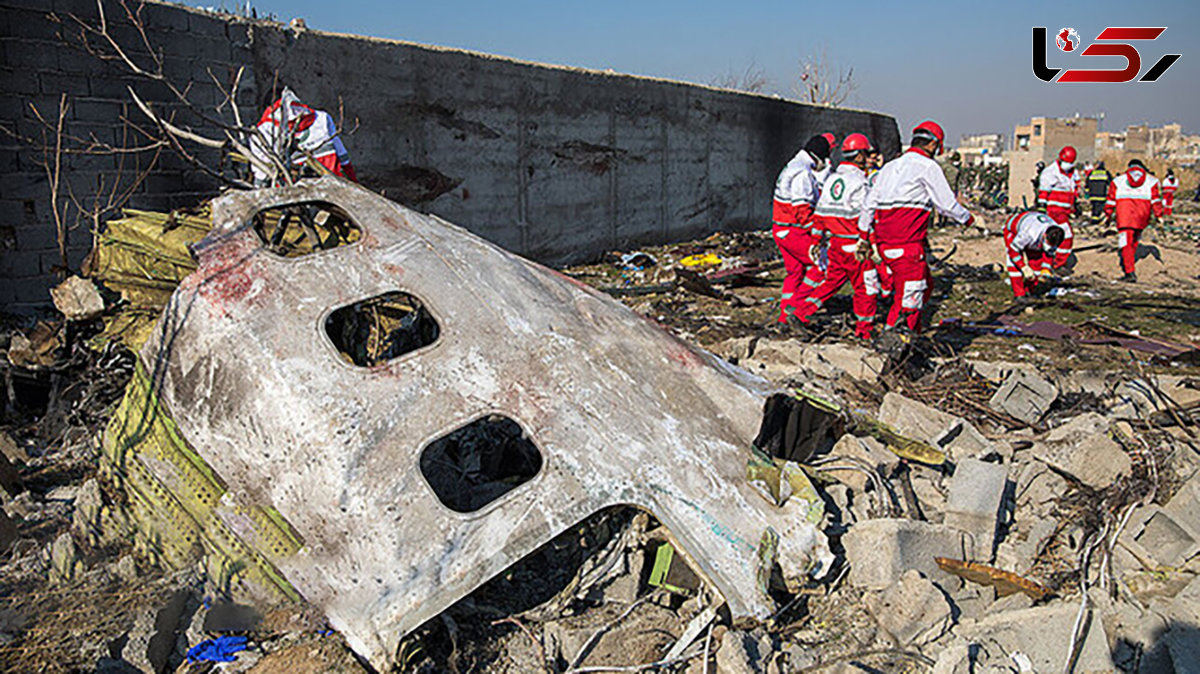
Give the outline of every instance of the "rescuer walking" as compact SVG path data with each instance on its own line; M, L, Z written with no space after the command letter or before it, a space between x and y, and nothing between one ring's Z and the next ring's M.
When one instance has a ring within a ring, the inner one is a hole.
M858 220L870 189L866 172L873 149L868 138L859 132L846 137L842 145L843 161L828 178L815 209L813 233L828 236L828 264L822 283L804 300L804 305L797 309L796 318L804 322L813 314L848 281L853 285L852 307L856 318L855 335L869 340L876 313L877 297L880 292L880 278L868 256L862 255L859 250Z
M1132 159L1125 173L1114 178L1110 186L1105 210L1107 217L1115 220L1118 230L1118 242L1121 267L1124 274L1120 280L1126 282L1136 282L1135 266L1137 246L1143 231L1149 224L1151 215L1161 218L1164 213L1158 180L1148 172L1144 164L1139 159Z
M786 274L783 282L779 322L786 322L796 311L803 301L822 280L823 274L815 257L819 240L811 232L813 210L821 193L818 177L830 155L831 146L827 138L818 135L812 137L784 168L777 180L773 201L773 235L783 258Z
M921 312L932 290L931 277L928 264L927 233L934 210L961 224L970 225L974 217L957 200L941 168L933 158L942 152L945 134L941 126L931 120L914 127L910 149L885 165L875 177L858 221L860 259L866 259L871 253L870 235L875 235L879 251L892 278L894 299L885 324L893 328L902 318L911 330L919 330Z
M1088 199L1090 206L1090 220L1093 225L1099 224L1104 216L1104 209L1111 177L1104 164L1101 160L1088 175L1086 182Z
M1173 217L1173 206L1175 194L1179 187L1179 183L1174 173L1173 169L1168 169L1166 175L1163 180L1161 186L1164 210L1166 217Z
M1074 165L1077 155L1075 148L1071 146L1066 146L1061 149L1057 160L1044 168L1039 176L1037 198L1039 206L1044 207L1048 216L1060 225L1066 225L1074 211L1078 185L1075 180ZM1067 237L1056 252L1056 267L1066 263L1073 247L1073 238Z

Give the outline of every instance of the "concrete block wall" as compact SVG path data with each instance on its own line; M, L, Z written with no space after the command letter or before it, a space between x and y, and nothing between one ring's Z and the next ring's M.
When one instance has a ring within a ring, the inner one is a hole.
M529 63L465 51L327 33L215 16L183 7L148 3L142 8L152 43L161 50L177 83L191 82L197 102L218 100L208 71L227 81L239 66L246 69L240 106L245 119L256 119L260 98L284 82L307 102L344 118L345 140L364 184L405 205L446 218L505 247L550 265L586 260L610 250L690 238L720 230L769 227L771 194L776 174L809 135L828 130L840 136L862 130L889 153L900 147L895 120L882 114L822 108L674 82ZM60 92L70 96L69 129L115 135L122 131L121 113L140 120L124 89L132 81L114 65L102 63L78 49L65 16L95 17L92 0L0 0L0 89L4 94L0 120L31 132L37 130L25 100L54 113ZM0 133L0 160L6 184L0 195L0 305L18 310L47 302L58 258L46 173L25 147ZM136 191L132 206L158 209L186 206L215 193L218 183L166 152L157 170ZM99 176L116 174L115 157L77 160L68 173L73 185L86 192ZM71 231L69 261L73 268L92 245L89 230ZM137 91L165 105L166 93L140 84ZM120 13L117 4L106 0L110 22ZM199 120L187 120L198 129L217 135Z
M0 130L0 293L0 309L19 313L49 304L48 290L61 276L63 264L51 201L50 180L41 151L21 138L43 139L52 147L56 135L39 122L33 108L52 124L57 120L61 95L66 94L65 134L131 148L146 143L122 118L147 126L147 120L134 106L126 88L135 85L140 95L166 114L175 113L178 121L204 130L201 121L189 118L162 86L132 76L126 69L93 56L84 49L74 17L95 24L99 14L94 0L0 0L0 123L22 139ZM219 183L167 150L161 153L153 172L137 180L150 155L62 156L58 207L68 228L65 244L67 269L76 270L93 244L93 224L81 218L67 194L90 207L107 201L112 193L133 189L132 207L160 210L192 206L216 193ZM139 9L152 45L162 50L165 71L181 84L192 83L193 101L216 103L218 93L207 72L223 76L252 59L248 48L230 39L227 21L168 5L147 4ZM117 3L106 1L106 15L113 34L139 64L151 63L147 50ZM213 151L197 151L197 157L216 164ZM253 91L244 92L246 108L253 107Z

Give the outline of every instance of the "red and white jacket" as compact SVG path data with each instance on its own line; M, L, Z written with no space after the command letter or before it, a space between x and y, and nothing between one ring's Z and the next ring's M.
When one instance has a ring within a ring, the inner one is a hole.
M271 180L274 171L262 168L271 166L270 153L280 156L285 150L289 151L291 163L298 166L304 164L310 156L334 174L358 181L347 151L339 136L334 122L330 114L322 110L316 110L300 102L290 89L285 89L282 95L264 111L249 144L251 153L260 162L251 166L257 183L262 184Z
M1006 252L1009 259L1018 270L1021 266L1025 251L1032 250L1055 256L1055 266L1060 266L1057 261L1061 248L1050 250L1046 249L1042 238L1049 227L1058 226L1065 230L1064 244L1073 237L1069 225L1057 223L1046 214L1035 211L1026 211L1010 217L1004 228L1006 243Z
M1165 213L1161 197L1158 180L1141 167L1135 166L1115 178L1110 185L1105 208L1106 215L1115 218L1118 229L1143 229L1149 224L1151 213L1160 218Z
M927 236L928 226L934 210L962 224L970 223L974 217L957 200L940 166L922 150L911 147L906 153L884 165L875 176L858 221L859 237L866 238L874 232L879 246L896 246L911 243L923 242Z
M1074 175L1075 171L1068 173L1063 172L1057 160L1045 167L1039 177L1037 201L1039 205L1045 205L1048 214L1055 222L1064 223L1068 220L1073 211L1077 192L1077 186Z
M815 170L816 160L805 151L801 149L785 167L778 177L773 197L773 221L778 225L810 227L813 211L820 194L820 184Z
M1168 195L1172 195L1177 191L1179 184L1177 178L1172 175L1164 177L1161 183L1161 189L1164 196Z
M814 233L821 234L828 233L832 239L839 239L839 241L831 241L831 245L851 246L851 253L858 240L858 220L866 201L870 188L867 176L863 170L851 163L842 163L826 180L815 210L813 225Z

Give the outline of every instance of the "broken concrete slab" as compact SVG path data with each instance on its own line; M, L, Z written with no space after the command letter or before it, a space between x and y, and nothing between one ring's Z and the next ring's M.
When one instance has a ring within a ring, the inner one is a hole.
M926 442L945 453L955 460L967 457L985 456L996 449L970 422L894 392L887 392L884 397L879 413L879 420L902 435Z
M943 591L914 568L903 573L899 581L880 592L869 593L863 598L867 608L878 624L899 645L918 645L939 639L952 625L952 609Z
M1131 474L1132 464L1129 456L1109 435L1109 420L1096 413L1086 413L1051 431L1043 442L1037 443L1031 451L1034 457L1046 464L1073 477L1093 489L1102 489L1109 486L1120 477Z
M1008 483L1008 467L972 459L966 459L959 462L950 481L949 497L945 509L944 523L973 536L975 553L986 562L992 560L999 514L1005 489Z
M105 462L145 488L202 489L182 500L198 527L238 539L256 554L253 564L229 568L238 589L262 586L283 596L302 596L325 613L355 651L381 669L388 669L400 638L552 538L607 507L631 504L649 511L669 528L687 558L721 595L735 618L767 618L777 607L758 587L760 564L824 573L832 556L815 524L761 499L744 478L749 448L759 429L765 400L780 389L668 334L601 293L511 254L435 217L415 213L341 180L321 179L286 188L227 194L214 202L213 233L196 248L199 268L181 284L141 355L142 366L105 439ZM423 457L435 448L445 458L463 430L492 425L532 468L494 500L473 512L455 511L423 471ZM268 251L251 223L262 210L312 202L333 205L364 230L359 242L285 260ZM360 304L393 294L401 286L408 305L389 307L428 329L408 352L360 367L328 327L335 313L352 317ZM135 430L169 425L178 432L138 444ZM184 564L186 536L160 536ZM169 533L173 524L144 517ZM207 530L182 532L204 541Z
M877 440L871 437L858 437L851 434L844 434L829 452L830 457L848 458L849 461L834 461L834 464L849 464L857 467L834 470L823 471L822 475L831 477L859 492L863 492L871 480L862 469L872 469L897 460L896 455L889 451Z
M0 431L0 454L7 458L11 462L18 465L28 463L29 457L23 448L6 432Z
M55 307L69 320L76 321L85 321L96 317L104 312L104 302L98 290L92 281L78 276L71 276L49 291Z
M1168 515L1194 538L1200 539L1200 474L1196 474L1181 486L1163 508L1163 512Z
M961 580L941 570L935 561L935 557L969 559L974 557L970 542L965 534L948 526L904 519L875 519L856 523L842 538L847 560L850 564L849 581L854 586L868 589L883 590L899 580L906 571L915 569L944 588L957 589Z
M987 616L971 624L962 624L955 632L971 645L971 650L947 649L940 654L934 671L944 672L959 671L959 667L969 667L965 671L990 671L990 667L1009 672L1017 655L1028 661L1031 672L1058 672L1064 669L1079 607L1078 601L1012 611ZM1107 640L1098 614L1087 609L1074 667L1069 670L1077 674L1108 674L1114 671Z
M767 636L739 630L728 630L723 636L716 654L717 671L723 674L758 674L765 671L772 655L770 640Z
M1200 479L1198 474L1184 484L1165 506L1149 506L1136 509L1118 541L1141 560L1151 560L1168 567L1181 567L1200 553Z
M1067 492L1068 484L1064 478L1041 462L1031 461L1021 467L1021 471L1016 480L1015 494L1016 498L1016 510L1023 517L1035 520L1048 516L1055 506L1057 500Z
M855 379L870 381L877 379L883 371L885 364L884 356L875 351L861 346L838 343L806 344L801 353L801 364L818 375L827 378L834 378L844 373Z
M950 425L931 440L931 444L955 460L961 460L967 458L981 458L994 454L1011 456L1011 452L1001 452L1001 447L987 438L972 424L964 419L956 418Z
M894 392L885 393L878 415L879 421L889 426L900 434L930 443L934 438L957 422L959 418Z
M1058 396L1058 391L1054 384L1029 369L1016 369L1009 374L1004 383L989 401L989 406L996 411L1005 413L1029 424L1037 424L1046 414Z
M1040 372L1032 364L1007 361L985 361L968 359L967 362L978 375L997 385L1002 385L1014 371L1025 371L1036 376L1040 376Z

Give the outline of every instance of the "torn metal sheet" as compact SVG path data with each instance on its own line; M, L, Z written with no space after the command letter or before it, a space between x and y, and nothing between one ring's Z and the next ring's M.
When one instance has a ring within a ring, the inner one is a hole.
M1030 323L1024 323L1010 316L999 316L998 321L1004 327L1017 330L1019 335L1034 336L1052 340L1073 339L1082 344L1097 345L1112 345L1165 357L1174 357L1195 351L1194 347L1122 332L1092 321L1085 322L1083 326L1093 329L1100 334L1094 337L1087 337L1081 331L1074 327L1050 321L1037 321Z
M800 569L822 575L833 558L813 521L765 501L745 479L746 465L771 385L681 341L603 294L488 243L445 221L405 209L357 186L326 178L287 188L224 195L214 203L213 233L194 248L200 265L179 287L140 356L153 394L130 406L128 419L154 405L171 417L162 432L185 441L177 460L160 460L144 424L128 422L105 441L112 463L138 466L167 492L187 491L193 474L207 497L179 507L191 519L207 518L196 539L210 555L220 545L247 553L261 573L321 608L356 651L382 670L388 668L401 637L576 523L611 505L633 505L649 511L670 529L688 561L724 596L734 617L766 619L776 607L757 587L760 559L778 561L786 576ZM421 470L422 455L460 430L496 416L514 421L541 454L535 475L480 509L464 513L444 505ZM337 310L389 293L402 293L418 301L438 323L433 343L366 368L343 359L325 325ZM315 201L337 205L364 231L353 244L289 259L269 251L250 223L263 208ZM759 548L773 540L779 557Z

